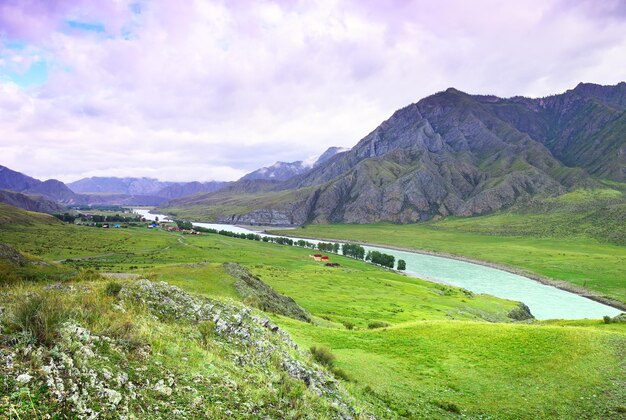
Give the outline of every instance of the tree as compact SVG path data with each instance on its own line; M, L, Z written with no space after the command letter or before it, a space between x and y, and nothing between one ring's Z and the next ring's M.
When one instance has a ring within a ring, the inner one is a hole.
M363 259L365 256L365 249L361 246L357 244L343 244L342 247L342 252L344 256L346 256L358 259Z
M393 269L395 264L395 257L392 255L382 253L378 251L371 251L371 261L372 263Z
M175 224L176 223L178 228L180 229L184 229L189 230L193 229L193 226L191 222L180 220L175 220Z
M406 270L406 264L405 260L399 258L397 266L397 270L402 271Z

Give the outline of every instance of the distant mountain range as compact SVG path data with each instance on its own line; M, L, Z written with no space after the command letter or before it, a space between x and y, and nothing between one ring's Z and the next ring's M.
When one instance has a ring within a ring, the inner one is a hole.
M137 178L127 177L123 178L111 177L88 177L68 184L69 188L76 193L91 194L113 194L136 195L145 195L165 198L170 199L203 192L214 192L229 184L229 182L209 181L211 182L166 182L151 178Z
M84 205L160 205L170 199L201 192L213 192L229 183L223 182L185 182L181 183L163 182L148 178L116 178L110 177L88 178L70 184L75 190L71 189L60 181L52 179L41 181L0 165L0 197L0 201L9 204L29 210L51 213L61 211L65 206Z
M81 205L161 205L169 200L204 193L211 193L228 187L235 183L218 181L200 182L168 182L146 177L141 178L125 177L96 177L84 178L68 184L53 179L42 181L0 165L0 201L29 210L51 213L63 210L64 206ZM257 189L263 188L264 180L271 185L275 181L288 179L311 169L344 149L334 147L327 150L309 164L302 161L288 163L278 162L270 167L257 170L243 177L234 188L239 188L243 185L248 192L255 190L254 186L247 186L247 180L253 180Z
M261 169L279 181L260 184L252 174L220 191L172 200L162 210L233 223L290 224L337 222L360 223L387 221L406 223L430 219L437 216L467 216L484 214L506 208L530 198L556 196L577 188L598 187L605 181L626 183L626 82L613 86L582 84L562 94L536 99L522 97L500 98L495 96L471 95L452 88L428 97L399 110L348 151L337 154L308 170L290 176L272 167Z

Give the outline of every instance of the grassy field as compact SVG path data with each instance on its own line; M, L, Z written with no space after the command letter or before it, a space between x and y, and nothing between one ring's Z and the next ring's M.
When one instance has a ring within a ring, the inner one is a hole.
M369 402L383 401L401 414L409 417L438 416L440 408L451 414L465 414L471 417L522 418L583 418L602 417L608 407L619 410L614 404L625 396L619 365L624 363L624 329L617 331L592 326L564 328L560 325L521 325L431 321L408 323L381 330L355 332L334 330L307 325L283 318L281 323L297 341L306 345L323 344L333 349L338 358L339 366L366 386L359 390Z
M516 303L412 278L341 256L330 256L340 267L326 267L309 258L310 250L214 235L186 235L142 228L104 229L66 225L0 208L6 213L5 222L0 222L0 241L11 244L34 259L61 261L59 270L85 270L130 272L176 285L196 296L208 296L222 301L239 300L234 279L225 272L223 262L238 262L280 293L289 296L312 315L312 324L277 315L270 315L305 351L312 345L327 346L336 357L334 369L341 368L341 382L357 406L380 417L468 417L498 418L577 417L616 418L626 413L626 365L626 324L605 324L601 321L563 321L514 323L506 316ZM280 382L271 370L247 370L234 363L227 343L207 347L189 323L158 323L141 308L131 308L126 315L115 311L114 299L93 299L104 294L106 280L85 280L71 285L95 290L68 307L86 307L72 316L100 335L115 329L125 339L124 321L136 326L132 337L151 346L153 355L144 362L152 379L163 367L180 379L180 387L193 386L196 377L211 378L205 408L215 404L218 393L227 407L233 410L246 402L275 416L289 415L289 401L297 401L301 392L293 383ZM2 287L0 306L10 306L32 291L39 292L46 281ZM327 403L307 394L305 403L292 408L291 415L314 415L315 410L332 413ZM146 391L146 399L169 413L165 400ZM189 404L189 396L179 390L174 394L181 405ZM142 376L134 358L127 362L136 376ZM10 400L28 410L28 397ZM275 398L269 382L284 395ZM224 417L223 409L204 412ZM371 329L367 326L373 322L389 326ZM76 299L72 293L62 292L63 299ZM236 394L226 390L235 382Z

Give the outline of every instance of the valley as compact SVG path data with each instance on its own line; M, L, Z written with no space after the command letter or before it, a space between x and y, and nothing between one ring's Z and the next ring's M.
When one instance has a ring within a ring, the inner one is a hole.
M24 293L46 293L49 299L61 299L63 308L77 298L84 305L112 282L120 285L121 296L136 290L144 290L138 299L149 299L150 288L138 289L137 278L148 277L158 286L162 280L202 299L260 305L259 297L242 297L237 281L223 263L237 263L283 296L287 296L312 316L309 323L274 313L265 313L291 336L300 347L293 357L315 363L307 349L311 346L326 346L335 358L332 366L316 365L318 369L334 372L350 409L364 417L367 413L386 418L417 417L496 416L502 418L517 418L531 415L570 417L582 415L613 416L623 412L625 370L621 361L626 340L626 324L599 320L559 321L516 321L506 316L518 303L401 275L354 259L330 254L339 267L327 267L309 258L310 250L210 234L190 235L132 226L127 229L103 229L65 224L54 219L3 206L0 238L40 265L26 265L19 270L28 280L4 281L1 292L16 297L5 303L5 314L12 314ZM112 334L110 322L125 322L137 341L151 350L148 357L137 366L133 352L125 354L132 372L140 366L161 366L175 378L171 387L175 401L165 405L157 392L139 386L140 399L128 404L129 411L158 406L162 414L177 410L188 413L211 409L217 415L221 406L209 405L193 409L182 387L191 371L200 379L208 367L202 360L210 360L214 375L226 368L235 376L247 402L260 413L303 413L315 406L335 417L325 397L306 397L307 405L287 409L288 394L270 404L268 391L252 394L253 383L228 357L236 349L217 334L197 342L195 322L145 319L139 306L130 318L114 309L117 304L130 309L124 298L110 298L66 315L96 334ZM22 393L0 403L0 410L15 410L26 415L34 409ZM49 408L45 391L36 396L35 412L42 414ZM137 275L110 280L98 273L121 272ZM9 387L16 374L5 372L3 387ZM171 293L173 306L179 293L160 288L158 293ZM225 407L233 407L234 394L226 394ZM276 376L280 366L259 368ZM110 321L94 321L91 317L106 313ZM158 371L149 370L150 379L160 381ZM11 338L15 327L5 327L3 334ZM55 294L57 287L75 292ZM12 262L3 259L4 268ZM179 363L183 354L187 362ZM245 369L257 369L254 364Z
M533 420L626 420L626 1L353 1L300 1L132 0L98 1L0 0L0 420L177 420L198 419L397 420L411 419Z

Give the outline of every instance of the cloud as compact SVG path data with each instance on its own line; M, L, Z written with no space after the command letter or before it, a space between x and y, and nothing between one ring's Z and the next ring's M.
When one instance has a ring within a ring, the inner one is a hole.
M476 93L541 96L560 92L582 81L617 83L626 67L625 12L622 2L583 2L532 0L520 3L484 0L406 1L355 1L284 2L190 1L183 7L176 1L117 2L32 0L27 2L0 0L0 155L2 164L42 178L55 177L68 181L90 175L149 176L174 180L235 179L250 170L278 161L300 160L332 146L352 146L398 108L449 86ZM46 65L46 78L29 85L18 78L2 77L20 71L26 74L36 62Z

